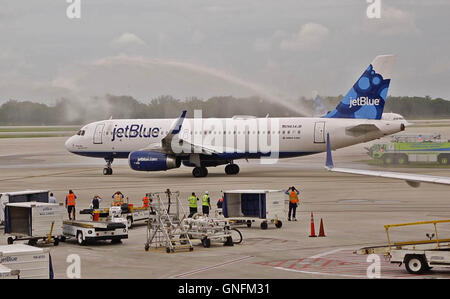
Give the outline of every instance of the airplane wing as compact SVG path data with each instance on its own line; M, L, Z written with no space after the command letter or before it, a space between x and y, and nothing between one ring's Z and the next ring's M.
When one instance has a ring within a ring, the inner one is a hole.
M187 111L183 109L181 116L174 122L169 130L169 133L161 140L161 144L152 144L141 150L154 151L161 152L169 154L173 154L183 156L187 156L191 153L211 155L216 154L222 153L221 151L212 147L207 147L202 145L198 145L187 141L180 138L179 134L181 130ZM173 146L177 146L177 151L174 153Z
M355 169L343 168L334 167L331 151L331 147L329 134L327 134L327 155L325 168L329 170L329 171L345 173L361 175L380 177L405 180L407 184L413 187L419 187L421 182L439 184L450 185L450 177L434 176L404 173L396 172L376 171Z

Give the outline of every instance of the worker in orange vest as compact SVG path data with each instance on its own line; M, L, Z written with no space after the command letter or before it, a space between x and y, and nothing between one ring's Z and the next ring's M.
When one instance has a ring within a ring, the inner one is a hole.
M69 190L69 192L66 197L66 207L68 210L69 220L72 220L71 213L73 214L73 220L75 220L75 208L77 196L74 194L72 190Z
M292 219L293 221L297 221L296 216L296 209L298 205L299 201L299 200L298 196L300 192L293 186L287 190L286 189L285 194L289 195L289 204L288 221L291 221L291 213L292 215Z
M148 194L147 194L143 197L142 201L143 203L143 207L147 208L150 207L150 200Z
M112 196L113 200L112 206L122 206L124 203L124 195L119 191L118 191Z

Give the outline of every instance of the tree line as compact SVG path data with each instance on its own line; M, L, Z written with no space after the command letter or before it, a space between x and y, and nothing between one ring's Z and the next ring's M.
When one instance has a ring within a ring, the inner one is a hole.
M206 100L197 98L177 99L171 96L161 96L145 103L128 96L107 95L103 97L96 97L85 100L65 99L58 100L53 105L27 101L9 100L0 106L0 125L77 125L99 120L114 118L170 118L177 117L182 110L188 110L188 116L192 118L194 110L202 110L202 117L231 117L235 115L251 115L264 118L267 114L274 117L313 116L313 103L312 99L300 98L292 103L299 105L299 110L305 110L303 115L279 103L275 103L258 97L238 98L229 96L219 97L213 97ZM429 97L395 97L389 96L384 111L398 113L409 119L423 119L450 118L450 101L439 98L433 99ZM325 107L329 110L334 109L343 96L323 97L322 100Z

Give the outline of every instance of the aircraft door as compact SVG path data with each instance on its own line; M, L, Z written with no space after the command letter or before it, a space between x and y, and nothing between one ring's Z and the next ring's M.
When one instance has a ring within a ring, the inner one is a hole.
M314 143L325 143L325 122L317 122L315 123L314 134Z
M93 137L93 143L96 144L102 144L102 138L103 130L105 125L106 124L102 123L96 126Z

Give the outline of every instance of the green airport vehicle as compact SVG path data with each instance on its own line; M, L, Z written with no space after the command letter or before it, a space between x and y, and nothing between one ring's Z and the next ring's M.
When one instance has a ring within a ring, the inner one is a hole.
M391 143L373 144L370 148L366 148L369 156L376 160L382 160L384 164L399 164L399 165L411 163L437 163L443 165L450 165L450 141L440 141L440 135L433 135L402 135L393 136Z

